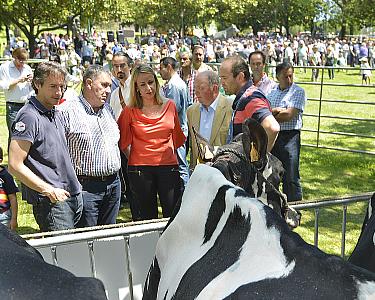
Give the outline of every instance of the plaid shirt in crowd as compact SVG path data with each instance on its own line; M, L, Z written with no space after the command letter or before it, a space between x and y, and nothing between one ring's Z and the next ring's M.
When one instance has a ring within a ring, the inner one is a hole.
M306 100L305 91L300 87L294 83L290 87L284 90L280 90L279 86L271 91L267 96L272 108L279 107L286 108L290 108L292 107L298 109L298 113L291 121L285 122L280 123L280 130L300 130L302 127L302 116L305 105Z
M190 74L187 80L185 81L183 77L182 71L181 69L177 71L179 75L184 81L187 85L188 91L188 106L192 105L194 103L198 102L198 99L195 94L194 82L196 77L197 73L195 70L191 69Z

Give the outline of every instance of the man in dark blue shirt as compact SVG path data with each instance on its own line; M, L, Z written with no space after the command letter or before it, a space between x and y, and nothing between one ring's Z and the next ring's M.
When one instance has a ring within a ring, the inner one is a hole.
M63 67L53 62L40 63L35 71L32 83L36 96L30 98L28 103L20 110L12 127L12 135L9 153L9 171L23 183L22 193L27 202L33 205L33 213L41 231L60 230L74 228L80 219L82 212L82 203L81 188L71 162L65 137L61 113L55 110L55 106L62 97L66 87L66 79L67 73Z

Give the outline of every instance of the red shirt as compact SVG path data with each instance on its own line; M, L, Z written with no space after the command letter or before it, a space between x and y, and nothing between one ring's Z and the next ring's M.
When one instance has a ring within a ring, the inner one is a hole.
M120 139L119 143L121 151L125 151L130 144L131 146L128 165L137 166L178 165L176 149L184 144L186 138L182 132L174 101L169 100L164 106L160 115L156 117L146 117L141 110L142 109L125 106L117 122L120 130Z

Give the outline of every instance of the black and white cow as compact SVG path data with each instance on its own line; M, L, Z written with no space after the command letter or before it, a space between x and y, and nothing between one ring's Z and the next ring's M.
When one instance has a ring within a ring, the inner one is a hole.
M299 226L300 214L294 210L289 208L285 197L279 190L280 184L284 171L281 161L271 154L267 152L268 137L264 129L255 119L248 118L243 125L243 133L236 136L231 143L215 149L193 129L198 148L199 157L201 161L207 162L212 166L220 170L227 180L244 189L251 197L255 197L275 210L277 214L286 219L289 225L293 228Z
M375 192L371 198L362 228L360 236L356 246L348 260L352 263L356 265L369 270L375 273Z
M93 278L77 277L65 270L47 263L43 259L39 252L28 244L27 242L4 226L0 224L0 299L5 300L22 300L26 299L31 300L53 299L64 300L80 299L101 300L107 299L104 287L101 281Z
M375 299L375 274L353 265L336 256L328 255L303 241L299 235L291 231L283 219L273 210L256 199L251 197L243 190L227 180L220 171L207 165L202 164L197 166L185 190L179 211L170 221L158 242L155 256L145 283L143 299L299 299Z

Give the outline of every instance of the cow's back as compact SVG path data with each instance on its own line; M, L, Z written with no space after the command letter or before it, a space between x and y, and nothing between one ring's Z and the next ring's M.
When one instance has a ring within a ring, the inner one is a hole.
M218 170L200 164L195 170L185 191L179 212L163 233L158 242L154 264L145 285L145 299L293 299L350 299L375 297L375 275L352 265L335 256L328 255L303 241L299 235L290 231L286 223L272 210L226 180Z
M103 284L99 280L92 278L75 277L72 273L58 267L49 264L45 262L39 252L28 244L27 242L4 226L0 224L0 299L4 300L9 299L15 300L52 299L65 299L69 300L74 299L106 299L106 296Z

